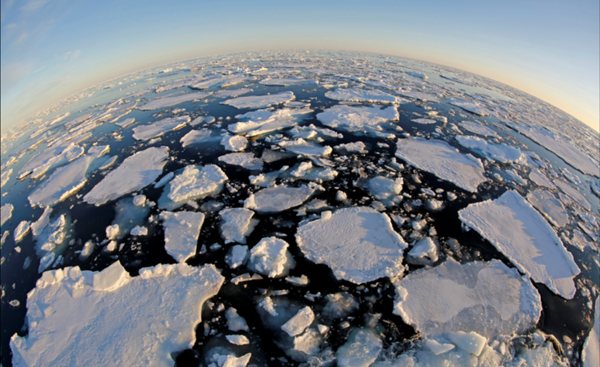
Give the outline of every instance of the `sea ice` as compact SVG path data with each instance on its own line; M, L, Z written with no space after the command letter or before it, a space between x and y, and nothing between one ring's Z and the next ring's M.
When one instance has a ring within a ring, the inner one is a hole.
M402 265L403 255L403 250L407 248L407 244L399 234L395 232L388 216L368 207L351 207L337 210L328 220L320 219L299 226L295 237L299 247L307 258L315 263L329 265L337 279L344 279L356 284L368 282L384 277L394 277L402 274L404 269Z
M226 90L221 90L214 93L213 96L219 98L232 98L237 97L241 95L253 92L253 89L245 88L238 88L240 89Z
M269 188L263 189L251 195L245 200L244 207L248 209L252 209L260 213L277 213L300 205L309 199L315 191L307 187L287 187L281 186L279 187Z
M243 265L247 260L249 251L247 246L239 245L235 245L230 249L225 257L225 262L230 268L235 269Z
M538 212L515 191L507 191L497 199L471 204L466 208L459 211L459 217L464 225L475 230L501 252L522 272L528 275L536 282L544 283L550 290L566 299L572 299L576 291L573 279L580 271L573 259L572 254L566 250L563 244L554 231Z
M430 94L422 92L409 90L397 90L396 93L402 96L420 100L425 102L428 101L435 102L439 102L439 100L437 96Z
M416 167L431 173L443 179L451 182L467 191L473 192L477 192L478 185L487 179L483 176L484 170L481 161L470 155L465 155L460 153L453 147L443 140L418 138L411 138L398 140L397 145L398 148L395 155Z
M136 153L130 156L123 161L120 166L112 171L89 192L84 196L83 200L90 204L94 204L98 206L132 192L139 190L153 182L161 173L168 157L169 147L152 147Z
M325 97L333 100L351 102L381 103L388 104L398 104L400 100L396 97L381 91L375 90L354 89L348 88L350 89L338 89L334 91L329 91L325 93Z
M221 235L226 244L234 242L242 244L246 244L246 237L250 235L259 221L251 218L255 215L253 211L243 208L228 208L218 212L221 220Z
M339 145L334 147L335 150L342 154L357 153L368 153L368 149L367 151L366 146L362 141L356 141L358 142L354 142L345 144L341 144Z
M447 103L459 107L467 111L480 116L490 116L490 111L486 108L478 103L474 101L456 100L452 100Z
M358 106L336 105L326 109L317 115L317 119L323 124L332 128L350 132L367 132L374 133L379 132L383 129L379 126L382 122L391 121L399 121L399 114L395 106L388 107L368 106Z
M568 223L569 219L568 213L561 202L551 193L543 189L535 189L527 194L527 200L543 215L555 226L562 227Z
M295 99L294 93L290 91L280 92L282 93L275 94L256 96L252 96L240 97L231 99L221 102L221 104L229 105L239 109L244 109L249 108L253 109L264 108L274 105L285 103Z
M127 119L117 122L114 124L120 127L124 128L134 123L135 122L135 118L127 118Z
M425 342L428 348L436 355L438 355L443 354L455 348L455 346L451 344L441 343L433 339L427 339Z
M270 86L281 86L286 87L292 85L305 85L309 84L315 86L319 84L318 80L311 79L295 78L275 78L271 79L265 79L259 82L260 84Z
M544 187L551 189L555 189L556 187L547 177L544 173L538 169L535 168L530 172L529 177L536 185Z
M165 248L166 252L179 262L183 262L195 254L200 230L204 221L204 214L193 212L171 212L165 211L160 213L160 218L162 221L165 233Z
M594 367L600 365L600 297L597 297L595 301L594 323L593 327L588 336L583 347L582 358L585 367Z
M185 167L183 171L172 179L166 186L161 196L158 201L158 206L162 209L173 210L184 205L191 200L196 200L217 194L222 190L223 184L228 178L222 170L216 165L209 164L205 166L200 166L190 165Z
M311 325L315 318L314 312L312 310L309 306L307 306L297 312L297 314L287 321L281 328L284 331L291 337L297 336L301 334Z
M14 231L14 238L15 242L19 242L29 233L30 229L30 222L25 220L20 222L17 226Z
M319 156L326 156L330 155L333 149L329 146L322 146L316 143L308 142L301 138L295 140L289 141L283 141L279 143L279 146L283 147L286 151L294 153L298 155Z
M11 173L12 175L13 169L11 168L6 170L1 173L0 186L0 188L5 186L5 184L9 181L10 177Z
M137 225L131 229L130 234L133 236L147 236L148 234L148 228L144 226Z
M425 237L416 242L407 255L407 262L412 264L423 265L431 265L438 260L438 250L437 246L433 240L429 237Z
M248 140L244 136L238 135L233 135L225 134L221 140L221 145L228 151L237 152L242 151L246 148L248 144Z
M402 190L404 181L401 177L394 179L378 176L373 178L369 179L367 186L372 196L386 204L391 204L399 202L401 200L398 196Z
M449 339L458 347L463 350L467 352L476 356L480 356L487 342L486 338L472 331L468 332L459 331L457 332L448 334Z
M173 106L178 104L191 101L197 99L202 99L210 96L213 92L198 92L196 93L192 93L182 94L174 96L169 96L153 100L137 108L144 111L156 110L161 108Z
M226 335L226 339L231 343L235 345L244 346L242 345L247 345L250 343L247 337L243 335Z
M182 116L176 117L163 119L153 122L147 125L138 126L133 129L133 138L139 141L144 141L161 136L167 132L177 130L185 127L187 123L191 120L189 116Z
M229 153L218 158L218 161L231 165L235 165L253 171L261 171L263 168L263 162L260 158L256 158L253 153Z
M23 178L30 174L32 178L38 178L51 169L55 167L61 166L76 159L84 153L84 149L72 143L65 143L59 145L47 148L30 159L18 172L17 177L19 178Z
M295 266L295 262L287 249L289 245L283 240L273 237L267 237L269 238L264 238L255 246L250 250L250 258L248 264L248 268L253 271L271 278L286 276L290 269Z
M470 121L463 121L458 125L462 128L474 134L480 135L486 137L491 137L498 138L499 136L495 131L479 123L474 122Z
M381 340L372 330L359 328L361 329L356 329L351 332L346 343L337 349L336 358L338 367L368 367L376 360L383 346Z
M201 320L201 307L206 300L217 294L224 280L212 264L197 268L183 263L171 265L160 265L140 270L140 275L132 278L118 261L101 272L81 271L77 266L45 272L32 291L28 294L27 307L28 334L22 338L16 334L10 340L14 366L48 366L71 365L75 359L78 364L88 366L160 366L173 365L172 353L192 347L195 341L195 327ZM161 320L161 322L148 322L148 320Z
M590 212L592 210L592 206L582 194L577 190L570 185L561 180L553 180L554 184L559 187L559 189L567 195L577 203Z
M13 204L7 203L0 207L0 226L3 226L5 222L9 220L12 216L12 213L14 209L14 208Z
M180 139L180 142L184 148L190 145L197 144L210 141L216 139L217 137L211 135L211 130L205 129L200 130L192 130L185 135Z
M229 125L228 130L233 133L244 134L249 137L261 135L294 126L310 116L308 115L314 111L309 108L296 109L284 108L272 111L270 110L258 110L235 116L240 122Z
M248 79L247 77L237 74L232 74L228 75L220 75L212 77L207 80L201 81L197 83L191 84L190 87L196 89L206 89L210 88L214 86L220 86L221 88L225 88L231 86L242 83Z
M514 269L509 268L500 261L459 263L449 257L445 262L436 267L420 269L395 282L396 292L396 301L393 312L402 317L405 322L413 326L424 335L433 335L463 331L474 331L489 338L505 335L519 334L526 331L537 323L542 308L539 294L527 277L523 277Z
M484 139L473 136L456 135L456 139L462 146L475 152L490 160L494 160L500 163L525 163L527 158L518 148L509 146L504 144L498 144L490 143Z
M227 325L229 330L234 332L239 331L244 331L248 332L249 328L245 319L238 314L236 308L228 308L225 314L227 321Z
M428 125L437 123L437 121L432 119L423 118L419 118L417 119L412 119L411 121L419 124Z

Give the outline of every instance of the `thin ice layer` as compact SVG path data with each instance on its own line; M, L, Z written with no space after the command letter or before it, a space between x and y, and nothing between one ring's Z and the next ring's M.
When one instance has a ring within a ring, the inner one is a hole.
M399 103L399 98L397 97L378 90L368 90L347 88L349 89L338 89L334 91L329 91L325 93L325 97L333 100L351 102L381 103L388 104L392 104Z
M16 334L10 340L14 366L49 366L72 365L74 361L83 366L169 366L174 364L171 354L192 347L195 341L195 327L201 320L201 307L206 300L217 294L224 280L213 265L206 265L200 268L191 267L184 263L171 265L158 265L153 268L142 269L139 276L131 278L121 264L117 262L100 272L82 271L77 267L44 272L35 289L28 294L27 307L28 336L20 337Z
M398 141L395 155L416 167L431 173L443 179L451 182L467 191L473 192L477 192L478 185L487 180L483 175L484 169L481 161L470 155L463 154L443 140L418 138L409 138Z
M465 136L459 135L455 138L462 146L475 152L490 160L496 161L500 163L522 163L526 162L526 157L518 148L503 144L497 144L491 143L484 139L473 136Z
M203 213L189 212L171 212L165 211L160 213L160 218L162 221L165 233L165 248L166 252L179 262L183 262L195 254L200 231L205 217Z
M542 309L541 300L537 291L526 276L522 276L514 269L509 268L500 261L459 263L449 257L445 262L436 267L420 269L395 282L396 298L394 313L402 317L405 322L413 326L424 335L432 335L462 331L466 332L473 331L488 338L494 338L500 335L512 335L524 332L537 323Z
M107 202L118 198L129 193L139 190L156 180L160 175L167 160L169 151L168 147L152 147L136 153L124 160L119 167L112 171L87 194L84 197L84 201L90 204L101 205Z
M222 104L229 105L239 109L252 108L252 109L265 108L270 106L275 105L281 104L295 99L294 93L290 91L282 92L281 93L275 94L256 96L251 96L241 97L230 99L220 103Z
M327 109L317 115L317 119L325 125L335 129L339 129L350 132L360 132L364 131L373 132L377 132L383 130L379 124L388 121L399 121L399 114L396 107L360 106L336 105Z
M158 98L147 103L141 106L137 108L144 111L156 110L161 108L173 106L182 103L192 101L192 100L205 98L211 95L213 92L200 92L196 93L190 93L173 96L169 96L161 98Z
M162 209L173 210L183 205L191 200L196 200L217 194L222 190L223 184L228 178L224 172L216 165L209 164L205 166L198 166L192 165L186 166L182 172L171 180L166 186L161 196L158 201L158 206Z
M192 119L188 116L179 116L181 117L168 118L159 120L149 124L136 127L133 130L133 138L139 141L144 141L161 136L167 132L177 130L182 128L186 126Z
M329 219L320 219L310 222L299 227L296 234L296 240L301 250L308 259L316 263L329 265L337 279L347 280L356 284L368 282L384 277L393 277L401 274L404 269L402 265L403 255L403 250L407 248L407 244L399 234L395 232L388 216L368 207L354 207L337 210Z
M566 299L572 299L576 290L573 278L578 275L580 271L573 259L572 254L566 250L563 244L554 231L538 212L515 191L507 191L497 199L471 204L466 208L459 211L459 216L464 225L475 230L508 258L520 271L529 275L534 281L545 284L550 290Z
M244 202L244 207L248 209L252 209L260 213L274 213L283 211L300 205L309 199L315 191L306 187L289 187L279 186L281 187L267 188L250 195L250 197Z

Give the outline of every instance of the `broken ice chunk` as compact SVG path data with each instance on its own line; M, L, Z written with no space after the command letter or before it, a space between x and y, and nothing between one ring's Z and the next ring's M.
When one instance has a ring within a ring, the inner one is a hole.
M274 213L283 211L300 205L309 199L313 195L314 190L304 187L294 188L296 187L282 187L267 188L250 195L250 196L245 202L244 207L248 209L253 209L260 213Z
M149 102L142 106L136 107L143 111L148 111L172 106L178 104L191 101L197 99L202 99L210 96L213 92L199 92L197 93L192 93L182 94L174 96L168 96L156 99Z
M490 160L496 161L500 163L517 163L521 164L526 162L527 158L518 148L503 144L497 144L491 143L484 139L473 136L465 136L459 135L455 137L462 146L475 152Z
M179 116L181 117L168 118L153 122L147 125L138 126L133 129L133 138L139 141L145 141L149 140L153 138L159 137L168 132L178 130L186 126L187 123L191 120L189 116Z
M600 365L600 297L597 297L595 301L594 323L593 327L588 336L585 342L581 358L583 361L585 367L591 367Z
M189 132L180 139L180 143L181 143L183 148L191 145L198 144L211 141L218 138L218 136L214 137L211 135L211 131L206 129L200 130L193 130Z
M243 244L246 244L246 237L251 234L258 222L258 220L251 218L255 215L253 211L243 208L227 208L218 213L221 219L221 235L227 245L227 243L235 242Z
M499 136L495 131L479 123L474 122L470 121L462 121L459 126L470 132L479 135L486 137L493 137L498 138Z
M0 207L0 226L1 226L12 217L12 213L14 209L13 205L9 203L6 203Z
M229 330L234 332L239 331L249 331L249 328L244 318L240 316L235 308L229 308L225 314L227 321L227 325Z
M347 342L338 349L336 353L338 367L368 367L376 360L382 348L382 343L380 339L372 330L366 329L355 329L350 334Z
M463 350L474 355L479 356L485 347L487 342L486 338L472 331L468 333L461 331L456 332L448 334L449 339L458 347Z
M424 335L434 335L447 332L472 331L489 338L505 335L519 334L526 331L537 323L542 309L540 296L527 277L522 277L515 269L509 268L498 260L461 264L449 258L437 267L420 269L395 282L396 292L396 303L394 307L394 313L401 316L405 322L413 326Z
M398 196L402 190L403 185L404 181L401 177L394 179L396 180L380 176L378 176L373 178L368 181L368 188L370 192L376 199L384 202L384 204L391 204L396 203L401 199Z
M166 252L179 262L183 262L195 254L200 230L204 221L204 214L193 212L177 212L175 213L166 211L159 214L162 221L165 233L165 248Z
M234 245L229 251L225 257L225 261L228 266L233 269L237 268L242 265L247 261L249 251L247 246L239 245Z
M285 108L274 110L261 110L249 112L241 115L236 115L237 123L229 125L228 130L233 133L244 133L249 137L262 135L271 132L294 126L308 117L314 111L308 108L298 109L293 109Z
M283 141L279 143L279 146L283 147L286 151L294 153L298 155L319 156L329 156L333 149L329 146L322 146L316 143L308 142L301 138L291 141Z
M376 106L358 106L336 105L326 109L317 115L317 119L323 124L332 128L350 132L360 132L375 133L383 131L380 124L387 121L399 121L399 114L396 108L392 106L383 108Z
M120 233L120 229L118 224L114 224L109 226L105 229L107 239L112 240L116 239L117 237Z
M543 215L554 225L558 227L563 227L568 223L569 219L568 213L561 202L552 194L548 191L541 189L535 189L527 194L527 200Z
M412 264L423 265L431 265L438 260L438 250L437 246L433 240L429 237L424 237L416 243L407 255L407 262Z
M144 206L146 202L146 197L147 196L139 194L141 195L135 195L133 198L133 204L136 206L141 207L139 206Z
M566 250L563 244L554 231L538 212L515 191L507 191L497 199L471 204L466 208L459 211L459 217L465 226L475 229L480 235L488 240L501 252L521 271L531 276L534 281L544 283L550 290L566 299L571 299L574 295L576 290L573 278L578 275L580 271L573 259L572 254Z
M256 96L251 96L241 97L230 99L219 103L235 107L239 109L251 108L254 109L263 108L288 102L295 99L294 93L290 91L282 92L281 93L275 94Z
M227 164L239 166L246 169L253 171L259 171L263 169L263 162L260 158L255 158L254 153L229 153L218 158L219 161Z
M148 233L148 228L144 226L142 226L136 225L130 232L130 234L134 236L146 236Z
M14 231L14 238L15 242L19 242L29 233L30 229L30 222L24 220L19 223Z
M368 151L365 144L361 141L356 141L358 142L354 142L345 144L341 144L333 148L337 151L342 154L355 153L367 153Z
M378 90L368 90L347 88L349 89L338 89L334 91L329 91L325 93L325 97L333 100L351 102L383 103L388 104L395 104L400 102L399 98Z
M226 335L226 339L231 343L235 345L241 346L249 344L249 341L247 337L243 335Z
M158 207L162 209L173 210L184 205L191 200L196 200L215 195L219 193L223 188L223 184L228 178L222 170L216 165L209 164L205 166L200 166L190 165L185 167L183 171L171 180L166 186L161 196L158 201Z
M283 240L273 237L266 238L263 238L257 245L252 248L248 265L248 268L260 274L273 278L286 276L290 269L295 266L295 262L287 249L289 245Z
M447 352L455 348L455 346L451 344L441 343L433 339L427 339L425 343L426 343L427 347L436 355L439 355Z
M244 136L238 135L233 135L225 134L221 140L221 145L228 151L237 152L242 151L247 147L248 141Z
M294 316L285 323L281 328L284 331L291 337L295 337L301 334L311 325L314 320L315 316L311 308L307 306L302 309Z
M407 245L400 235L395 232L388 216L367 207L354 207L337 210L328 220L319 219L300 226L297 231L296 238L298 245L306 257L313 262L326 264L331 267L336 278L347 280L356 284L372 281L385 276L392 277L402 274L404 269L402 265L403 251Z

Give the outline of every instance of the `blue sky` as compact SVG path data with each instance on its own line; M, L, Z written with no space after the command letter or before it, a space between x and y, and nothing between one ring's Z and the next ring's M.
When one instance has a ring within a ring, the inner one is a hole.
M536 96L564 110L599 131L600 10L598 1L467 0L447 1L300 1L134 1L1 0L1 122L3 127L15 124L53 102L105 80L134 71L169 62L216 54L243 51L293 48L357 50L410 57L459 68L498 80Z

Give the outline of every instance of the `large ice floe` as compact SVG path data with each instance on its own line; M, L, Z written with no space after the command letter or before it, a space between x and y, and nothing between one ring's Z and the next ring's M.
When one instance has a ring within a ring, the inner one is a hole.
M401 236L395 232L388 216L368 207L340 208L328 218L319 219L300 226L297 231L296 238L299 247L308 259L316 263L329 265L337 279L347 280L356 284L368 282L384 277L394 277L402 274L404 269L402 264L403 252L408 246Z
M306 187L291 187L279 186L281 187L267 188L263 189L249 196L244 203L245 208L254 210L260 213L274 213L283 211L300 205L307 201L312 196L315 191L313 189Z
M180 262L184 261L195 254L199 234L205 217L203 213L187 212L169 212L165 211L160 213L160 218L162 221L165 232L165 250L176 260Z
M534 281L545 284L550 290L566 299L572 299L576 291L574 278L580 271L573 259L572 253L568 252L554 231L541 215L515 191L507 191L497 199L471 204L466 208L459 211L459 216L464 225L475 230L501 252L522 272L529 275Z
M134 139L142 141L149 140L161 136L167 132L180 129L186 126L192 119L188 116L179 116L181 117L168 118L157 121L150 124L136 127L133 130L134 134L133 135Z
M182 172L177 175L166 185L162 194L158 201L158 206L162 209L173 210L182 206L191 200L196 200L217 194L222 190L224 182L228 180L227 175L217 165L212 165L200 166L190 165L185 167Z
M101 272L81 271L77 266L45 272L28 296L28 335L24 337L14 336L10 341L14 366L52 366L73 364L89 366L123 365L132 366L157 366L174 365L172 354L191 347L195 341L195 325L201 321L201 308L205 301L217 294L224 279L212 264L198 268L191 267L186 264L164 265L142 269L138 277L131 277L118 261Z
M283 104L283 103L291 101L295 99L294 93L290 91L274 94L265 95L257 96L252 96L240 97L226 100L220 103L227 105L232 106L239 109L244 109L249 108L253 109L264 108L274 105Z
M239 122L229 125L228 130L234 133L240 134L244 134L249 137L262 135L271 132L295 126L298 123L305 119L314 111L308 108L294 109L283 108L276 110L261 110L249 112L241 115L237 115L236 118Z
M386 93L378 90L349 89L338 89L334 91L329 91L325 93L325 97L333 100L351 102L383 103L386 104L396 104L400 101L398 97Z
M464 147L490 160L496 161L500 163L526 163L526 157L518 148L509 146L504 144L497 144L491 143L481 138L473 136L456 136L456 140Z
M112 171L89 192L84 197L84 201L90 204L100 205L120 197L129 193L134 192L143 188L151 183L160 176L169 154L169 147L152 147L136 153L125 159L120 166Z
M350 132L361 132L374 133L382 131L380 124L387 121L397 121L399 118L397 107L361 106L336 105L325 110L317 115L317 119L323 124L332 128Z
M148 111L176 105L182 103L205 98L211 95L213 92L198 92L192 93L182 94L174 96L169 96L158 98L136 108L141 110Z
M522 276L514 269L509 268L498 260L461 264L452 259L447 259L443 264L433 268L425 268L411 273L394 283L396 288L396 302L393 310L407 323L414 326L420 332L427 336L445 333L466 332L473 331L487 338L495 338L501 335L513 336L526 332L537 323L542 309L540 296L528 277Z
M445 141L437 139L410 138L398 140L397 145L397 150L395 155L412 165L422 170L432 173L440 178L451 182L464 190L472 192L477 192L477 187L487 179L483 176L484 171L483 166L480 160L470 155L466 155L459 153L457 149L451 146Z

